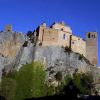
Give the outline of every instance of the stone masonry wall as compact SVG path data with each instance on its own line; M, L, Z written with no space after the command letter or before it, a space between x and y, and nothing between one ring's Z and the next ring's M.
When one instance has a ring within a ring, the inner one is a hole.
M84 55L86 58L86 40L85 42L82 38L75 36L72 35L72 39L71 44L72 51L77 52Z
M67 29L66 27L66 31L62 30L59 30L59 29L63 27L65 30L64 26L65 27L64 25L56 24L54 24L53 28L51 28L44 26L40 26L39 31L38 42L39 43L37 44L42 43L42 46L62 46L60 47L65 46L63 47L67 46L70 47L70 45L71 45L72 51L82 54L86 57L86 40L85 42L82 38L72 35L72 39L71 37L70 39L71 33L70 34L71 30L69 30L70 28ZM71 44L70 43L71 40ZM58 26L58 29L57 28Z

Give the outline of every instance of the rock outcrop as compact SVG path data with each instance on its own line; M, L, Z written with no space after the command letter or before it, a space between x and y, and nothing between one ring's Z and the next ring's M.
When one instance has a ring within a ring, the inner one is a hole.
M23 34L16 32L0 32L0 77L2 74L2 68L3 70L4 66L11 65L16 57L16 56L20 50L20 49L22 46L25 40L25 36Z
M16 55L20 49L20 48L24 42L25 40L24 39L24 35L21 34L16 32L1 32L0 35L0 54L2 54L2 56L7 57L12 57L12 58L16 56Z
M86 72L91 71L92 67L93 68L95 67L91 64L89 62L86 58L79 54L72 51L69 51L65 50L65 48L58 46L44 46L46 47L39 46L35 46L35 44L30 41L31 40L27 38L27 40L25 39L25 35L19 33L13 32L1 32L0 35L0 66L0 73L2 76L2 70L3 68L7 71L14 69L18 70L23 64L30 63L33 61L38 61L44 64L47 75L46 79L48 80L49 78L52 82L53 81L55 80L55 76L57 72L61 72L63 77L67 74L69 73L72 74L77 70L80 72ZM23 47L23 45L25 42L26 40L27 46L26 43Z
M34 47L34 44L33 44L29 42L28 46L27 47L23 47L21 54L21 57L18 57L18 59L16 59L17 64L16 68L18 69L24 64L29 63L33 61L38 61L44 64L45 65L45 69L47 73L47 79L49 79L53 81L54 79L55 81L55 77L54 77L56 73L60 71L61 72L63 77L68 73L73 74L77 68L79 72L86 72L91 71L91 68L95 66L91 65L87 59L81 55L77 53L73 52L69 52L65 51L65 49L61 47L57 46L44 46L46 47L38 46Z

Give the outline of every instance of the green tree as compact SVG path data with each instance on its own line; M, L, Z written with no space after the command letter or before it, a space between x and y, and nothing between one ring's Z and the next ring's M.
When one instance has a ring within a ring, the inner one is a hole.
M46 84L45 79L45 72L44 67L41 63L37 62L32 62L32 63L24 65L18 70L20 71L14 71L14 70L10 72L3 75L0 86L0 95L5 97L6 98L8 99L6 100L21 100L25 98L39 97L53 95L55 94L55 87L53 86L48 86L50 85Z
M45 74L43 65L37 62L34 62L30 64L27 64L22 67L21 68L18 73L16 77L17 86L16 89L16 93L15 100L21 100L25 98L38 97L44 96L46 95L45 90L45 83L44 85L45 79Z
M16 81L10 78L4 77L3 77L1 82L0 91L0 95L4 97L8 100L15 100L14 97L15 99L15 95L16 85Z
M70 75L66 75L61 85L60 84L60 88L61 86L60 91L63 91L61 92L65 94L66 91L64 89L67 87L69 87L71 81L72 83L73 81L73 86L76 87L77 93L80 94L91 94L91 90L94 88L93 85L93 75L92 77L91 73L77 73L77 72L76 70L72 78Z
M89 73L77 73L77 74L73 76L73 78L74 84L75 84L82 94L90 94L91 92L92 87L93 88L92 84L93 82L93 78L91 74Z

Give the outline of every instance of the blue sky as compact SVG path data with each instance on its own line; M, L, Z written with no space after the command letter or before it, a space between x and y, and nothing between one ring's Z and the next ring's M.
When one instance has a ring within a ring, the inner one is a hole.
M13 26L13 30L21 32L26 32L29 30L33 30L39 25L43 22L46 22L48 26L52 24L52 23L56 21L57 22L64 21L67 25L71 26L72 30L73 30L73 34L77 35L84 38L85 40L85 33L89 31L97 31L98 33L98 40L100 43L100 0L0 0L0 30L3 30L5 24L12 24ZM99 67L100 65L100 51L99 53ZM100 50L100 45L99 47L99 52Z

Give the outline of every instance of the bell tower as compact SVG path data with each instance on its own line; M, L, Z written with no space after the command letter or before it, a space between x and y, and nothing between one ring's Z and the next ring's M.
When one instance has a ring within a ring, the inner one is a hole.
M98 64L98 36L97 32L88 32L86 35L86 56L88 60L89 60L91 64L96 65Z

